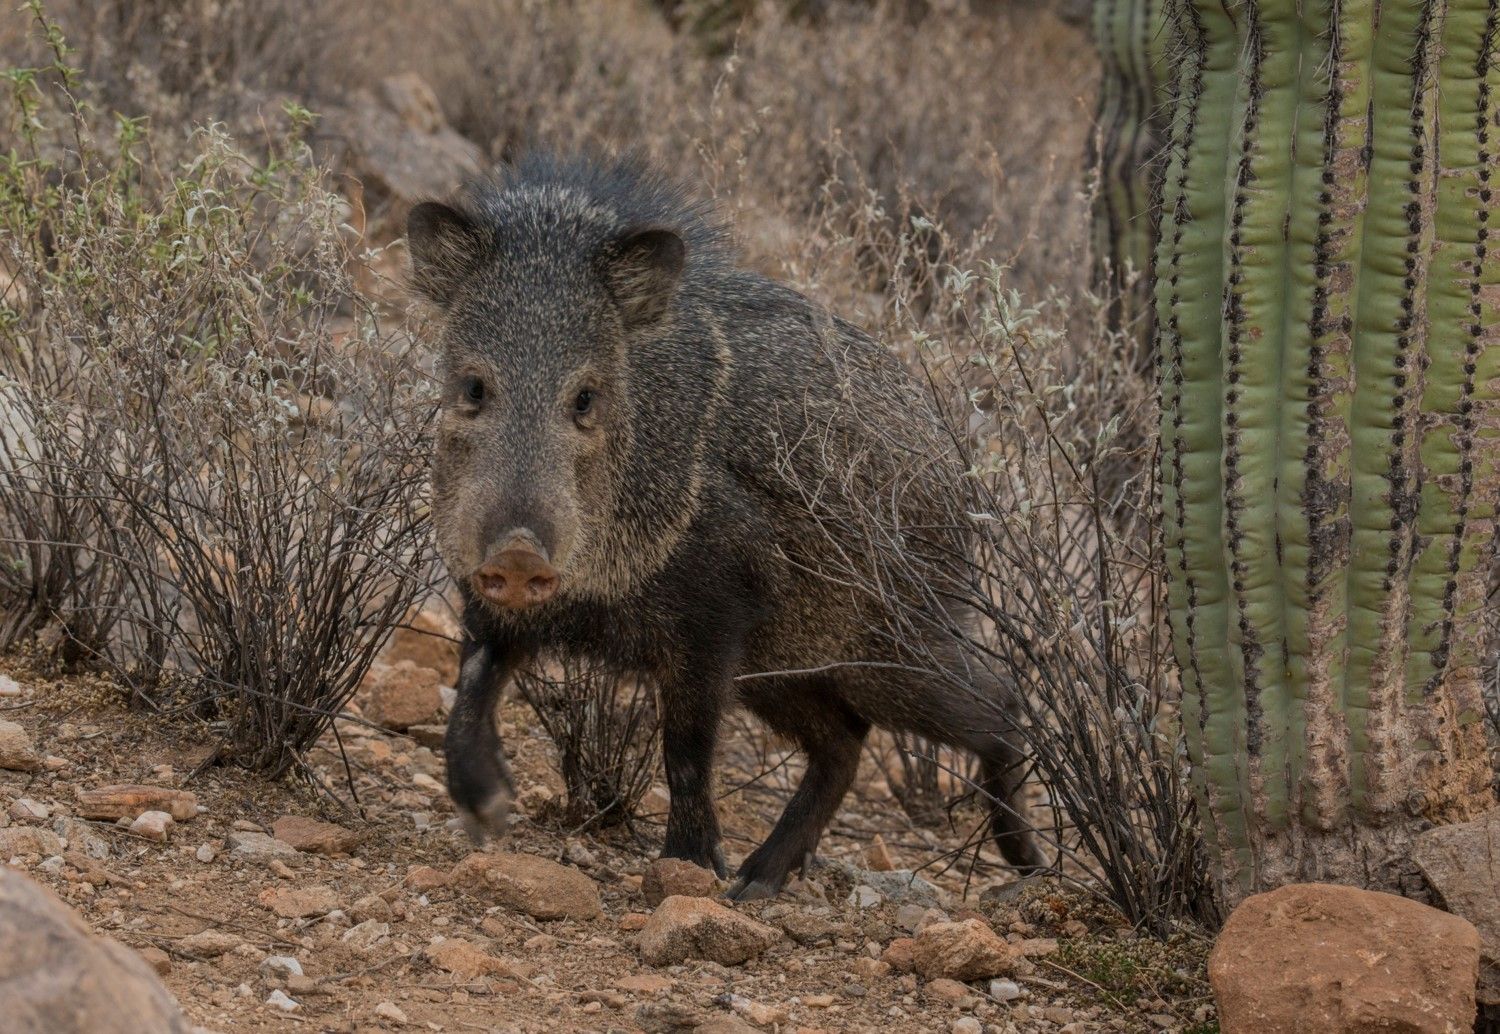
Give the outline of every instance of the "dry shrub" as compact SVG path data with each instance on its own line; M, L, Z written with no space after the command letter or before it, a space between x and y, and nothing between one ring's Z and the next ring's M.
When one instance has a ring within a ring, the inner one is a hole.
M301 139L271 141L266 156L250 156L218 128L202 129L189 141L190 160L161 167L150 161L149 136L139 123L121 121L108 152L88 110L73 102L82 87L54 31L52 68L11 75L10 113L23 152L0 169L0 224L20 228L3 257L11 280L0 322L0 365L13 441L0 481L7 507L0 547L27 554L0 584L16 630L56 627L81 655L113 670L147 705L181 708L214 722L222 757L277 775L295 765L355 689L382 643L430 583L432 560L423 517L431 402L405 335L389 332L353 291L342 200L328 192ZM47 131L54 114L65 131Z
M578 830L630 823L657 773L661 742L654 690L640 680L569 658L553 669L542 666L517 673L516 685L558 750L561 770L567 794L567 822Z

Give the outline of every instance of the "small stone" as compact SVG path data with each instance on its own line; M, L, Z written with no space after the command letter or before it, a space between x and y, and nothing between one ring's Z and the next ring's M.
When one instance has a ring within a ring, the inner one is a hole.
M974 980L1007 975L1014 970L1018 954L1012 946L998 936L987 924L977 919L967 919L962 922L936 923L923 929L916 939L913 948L913 956L916 969L923 977L930 979L942 977L961 981Z
M1008 1002L1020 998L1021 992L1020 985L1010 979L997 979L989 981L988 992L991 997L1000 1002Z
M696 897L716 897L724 891L725 885L713 872L685 860L672 858L657 858L648 865L643 877L641 890L647 904L654 908L670 896Z
M864 980L872 982L881 980L891 975L893 970L890 964L878 959L866 957L862 957L855 960L853 967L856 974Z
M406 1014L392 1002L382 1001L376 1005L373 1011L377 1017L399 1024L405 1024L409 1022Z
M768 1027L786 1024L787 1015L784 1009L755 1001L735 993L727 993L715 999L716 1004L722 1005L743 1016L758 1026Z
M172 963L170 957L164 950L155 946L148 946L138 949L138 953L158 975L165 976L172 971Z
M965 1016L954 1021L950 1028L952 1034L983 1034L983 1026L979 1020L971 1016Z
M340 939L353 950L362 954L367 954L379 945L389 939L390 926L386 923L371 919L360 923L345 931Z
M347 853L360 841L359 834L338 825L303 816L285 815L275 820L272 826L272 836L277 840L303 852L331 855Z
M631 912L622 916L619 922L619 929L623 932L637 932L643 929L649 919L649 915L645 913Z
M644 973L622 977L615 982L615 986L621 990L639 994L656 995L666 993L674 986L674 981L658 974L650 973Z
M1088 926L1081 921L1076 919L1069 919L1062 924L1060 929L1063 935L1072 938L1081 938L1087 936L1088 932Z
M710 899L689 897L668 897L658 908L639 935L639 947L644 960L655 966L675 965L689 959L700 959L725 965L737 965L756 957L780 939L779 931L733 911Z
M282 955L274 955L264 958L258 968L262 978L274 979L283 981L292 976L303 976L304 972L301 964L295 957Z
M165 811L177 822L189 821L198 815L198 807L195 795L189 791L139 784L118 784L87 790L77 790L78 813L82 818L102 820L134 819L147 811Z
M202 863L211 863L217 856L217 852L211 843L203 843L195 850L195 856L198 861Z
M923 906L908 903L898 907L895 914L896 925L900 928L914 934L917 932L918 925L928 910Z
M1014 943L1014 947L1020 954L1029 958L1045 957L1056 953L1059 948L1058 940L1051 938L1027 938Z
M49 857L61 854L64 849L60 838L50 830L33 826L18 826L0 829L0 864L14 856L34 855Z
M536 856L505 852L471 854L455 866L450 876L453 885L469 894L540 919L567 918L585 920L602 918L603 912L597 884L582 872Z
M381 894L367 894L356 900L350 908L350 914L358 921L363 921L367 919L390 919L394 913L390 903ZM436 922L445 917L437 917Z
M958 981L946 978L939 978L930 981L923 986L924 993L939 1000L953 1004L959 1003L970 996L970 990L967 985Z
M208 957L216 957L232 950L244 942L242 938L226 931L207 929L183 938L178 942L178 946L184 951L197 956Z
M517 978L518 974L512 964L503 959L487 954L473 944L460 938L449 938L429 947L425 954L429 961L436 967L464 979L473 979L483 976L496 976Z
M30 798L22 797L13 802L8 810L8 814L11 819L22 822L44 822L50 817L50 810L47 806Z
M22 696L22 687L13 679L6 675L0 675L0 697L12 698Z
M70 762L65 758L54 755L47 755L43 760L42 764L44 769L49 772L59 772L70 767Z
M0 769L31 772L42 768L42 761L34 749L29 735L23 727L17 723L6 720L0 720Z
M285 1012L295 1012L301 1008L300 1004L291 998L282 991L278 989L271 992L266 1000L266 1004Z
M337 897L331 887L321 885L295 888L271 887L261 892L258 898L260 904L283 918L303 918L330 913L338 907Z
M928 927L937 923L943 923L952 922L951 917L941 909L933 908L926 908L913 927L913 936L919 935Z
M407 728L406 735L412 738L415 742L432 750L437 750L443 747L446 735L446 726L439 724L417 724Z
M134 835L157 842L167 842L175 823L171 815L164 811L152 810L141 813L129 826L129 831Z
M226 835L225 842L231 858L248 861L266 862L275 859L298 858L299 854L296 849L262 832L234 831Z
M870 870L878 872L889 872L896 870L896 865L884 840L880 834L875 834L865 853L865 862Z
M846 904L854 909L866 909L879 907L883 899L879 892L867 885L862 884L855 887L847 899Z
M447 886L449 882L448 874L430 866L424 865L416 865L409 870L404 881L405 886L420 893L426 892Z
M833 995L827 994L811 994L802 997L802 1003L810 1008L823 1009L829 1008L834 1004L836 1000Z
M914 903L930 907L942 907L942 892L935 885L910 870L899 869L883 872L859 868L841 860L832 860L827 865L827 869L846 877L852 885L864 884L870 886L893 904Z
M893 939L881 954L881 960L891 967L892 971L899 974L913 972L915 968L915 958L914 953L915 939L902 937Z

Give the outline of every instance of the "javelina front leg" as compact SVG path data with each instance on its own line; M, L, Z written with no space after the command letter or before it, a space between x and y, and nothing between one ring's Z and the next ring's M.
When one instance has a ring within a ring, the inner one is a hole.
M804 777L768 839L745 859L728 896L739 901L775 896L782 889L792 869L808 864L825 828L832 819L857 773L861 745L870 726L863 719L831 706L804 717L805 726L785 728L800 741L808 756ZM786 715L770 722L775 727L784 726Z
M712 767L727 680L721 675L703 673L707 678L672 678L661 689L663 751L670 797L666 835L661 857L683 859L712 870L722 878L727 874L713 796Z
M456 698L445 736L448 790L466 831L476 843L482 843L488 835L503 834L515 790L495 724L495 709L504 683L515 663L495 645L464 640Z

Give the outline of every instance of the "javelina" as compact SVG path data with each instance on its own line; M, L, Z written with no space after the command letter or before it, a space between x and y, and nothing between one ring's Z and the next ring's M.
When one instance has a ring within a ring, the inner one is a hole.
M847 477L856 457L880 457L923 412L920 394L884 348L789 288L736 267L724 233L706 208L642 165L534 157L470 186L451 204L423 202L407 221L413 285L440 313L442 410L434 475L434 517L439 550L465 601L460 684L446 739L449 792L473 834L503 829L512 788L492 714L505 679L538 654L570 653L643 675L658 686L670 807L663 854L725 872L710 776L721 713L736 699L806 751L807 773L771 835L740 867L733 897L776 894L793 867L805 864L856 773L862 742L872 723L971 750L981 758L985 790L997 800L991 829L1007 861L1036 867L1041 857L1012 804L1022 760L1002 736L1004 703L906 664L866 599L818 572L829 552L866 549L817 527L799 482L836 495L880 490ZM952 647L933 642L928 655L947 656Z

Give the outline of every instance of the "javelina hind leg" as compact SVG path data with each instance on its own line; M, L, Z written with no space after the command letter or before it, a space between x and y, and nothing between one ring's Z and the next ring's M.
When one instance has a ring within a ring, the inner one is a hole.
M783 704L777 711L760 712L776 730L797 739L808 757L803 779L767 840L744 860L728 896L739 901L771 897L780 891L792 869L808 864L824 830L835 814L857 772L861 747L870 724L830 699L831 695L821 697L829 703L814 710ZM808 693L798 704L819 699Z
M723 701L727 691L728 677L718 673L718 666L687 666L685 672L664 682L660 690L664 759L670 798L666 835L661 857L683 859L712 870L722 878L727 874L713 796L712 771Z
M496 728L494 714L503 684L515 662L495 645L476 643L466 638L461 647L461 666L456 698L445 736L448 790L466 831L475 842L482 843L487 835L503 835L514 791L513 783Z
M1028 758L1002 735L992 734L975 746L981 762L981 792L988 797L991 808L990 826L993 839L1004 859L1023 874L1047 867L1047 863L1029 823L1025 818L1026 806L1022 792L1028 765Z

